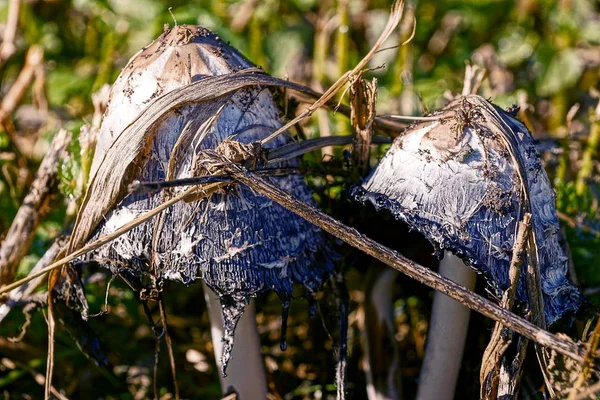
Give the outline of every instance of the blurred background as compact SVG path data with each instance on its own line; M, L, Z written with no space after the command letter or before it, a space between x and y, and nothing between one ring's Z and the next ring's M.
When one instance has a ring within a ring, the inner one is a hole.
M124 0L0 0L0 238L6 233L34 177L41 160L60 127L77 136L81 127L93 121L92 93L113 82L130 57L162 33L165 25L200 24L212 30L273 76L288 78L322 92L367 53L385 25L392 2L375 0L206 0L202 1ZM574 261L573 274L593 307L600 302L600 220L598 205L600 126L600 3L592 0L481 0L474 2L454 0L407 0L404 21L369 65L379 84L378 112L418 116L443 106L449 96L461 92L466 63L480 65L489 71L479 93L503 107L520 106L519 116L538 139L548 173L555 186L557 202ZM56 385L72 398L142 398L151 396L154 336L138 301L125 285L115 282L109 295L110 314L92 319L91 324L110 350L109 357L118 367L113 371L102 371L80 353L65 331L57 332ZM259 329L273 399L326 398L333 395L335 327L335 307L323 296L317 317L308 320L306 303L300 300L292 306L287 352L279 351L280 302L270 294L257 300ZM200 284L183 290L173 284L164 288L178 365L181 392L185 398L221 398ZM38 398L42 392L38 377L44 374L47 342L43 303L27 314L15 309L0 325L0 391L8 398ZM423 354L432 292L405 278L399 278L394 305L402 363L401 378L406 399L414 395ZM73 218L82 187L79 177L83 162L76 139L60 164L60 194L48 205L49 211L37 230L29 254L20 262L18 277L24 277ZM351 398L365 398L365 382L358 336L364 297L361 282L368 259L363 266L347 265L346 274L351 297L349 386ZM487 338L481 326L492 327L488 320L473 317L480 329L470 332L467 357L460 377L459 393L470 398L479 390L474 379ZM350 133L346 117L321 112L301 126L306 136ZM160 394L169 399L172 390L166 353L162 353L158 377ZM88 286L90 304L97 312L103 307L106 278ZM316 193L323 208L333 209L342 189L331 187ZM403 47L396 46L410 37L416 20L414 39ZM25 321L29 326L19 341L14 341ZM576 324L585 325L586 317L581 315Z

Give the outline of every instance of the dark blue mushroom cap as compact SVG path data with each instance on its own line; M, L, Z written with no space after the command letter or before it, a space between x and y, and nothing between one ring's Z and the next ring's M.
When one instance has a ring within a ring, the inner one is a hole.
M335 255L323 233L310 223L245 187L232 183L220 188L206 198L177 203L159 215L82 257L81 261L93 261L104 265L136 286L165 279L190 284L201 278L215 292L222 304L227 339L232 341L235 325L250 298L272 289L284 300L290 300L294 284L300 284L309 294L317 291L332 271ZM207 77L234 73L254 66L239 53L205 28L179 26L168 31L132 58L112 87L110 101L102 123L91 171L91 181L97 193L102 193L100 176L125 175L141 181L161 181L191 177L208 173L203 167L204 157L225 140L247 144L261 140L280 127L279 112L267 88L252 86L200 103L191 103L165 113L140 142L141 149L130 164L119 162L114 143L122 143L126 128L159 97L193 82L200 82ZM153 209L187 188L179 187L156 193L131 193L110 208L102 203L96 207L108 210L89 237L88 242L111 233L145 212ZM312 194L298 174L268 178L272 182L300 200L312 202ZM282 134L266 147L280 147L293 141L289 134ZM297 167L297 160L290 160L273 167ZM78 226L84 227L85 209L78 218ZM90 208L95 199L88 197L86 205Z
M541 275L541 284L546 322L552 324L568 312L577 310L581 301L579 292L567 279L569 260L555 207L554 191L540 161L531 135L524 125L507 113L478 96L470 95L454 101L441 111L433 114L434 119L414 124L396 139L379 164L361 186L353 188L351 195L360 202L370 202L378 209L388 210L397 218L423 234L439 250L450 250L486 277L495 295L499 297L509 284L508 273L518 223L526 211L530 210ZM518 284L517 300L527 302L527 290L523 271Z

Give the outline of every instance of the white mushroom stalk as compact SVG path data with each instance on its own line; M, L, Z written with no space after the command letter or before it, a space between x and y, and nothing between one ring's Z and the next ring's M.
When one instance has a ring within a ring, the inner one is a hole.
M440 292L435 292L426 346L425 357L420 374L417 400L452 400L454 396L458 375L461 368L466 336L469 324L470 314L470 309ZM475 285L476 276L475 272L464 264L462 260L449 252L445 252L444 257L441 261L438 273L467 288L473 290Z

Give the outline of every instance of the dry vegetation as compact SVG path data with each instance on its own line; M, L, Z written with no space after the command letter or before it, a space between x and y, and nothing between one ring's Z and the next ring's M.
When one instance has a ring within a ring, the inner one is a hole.
M421 115L442 107L457 94L478 93L503 107L519 106L518 118L532 131L556 193L558 214L566 234L572 259L568 274L587 298L580 312L550 328L567 336L541 336L559 352L575 354L576 360L553 358L550 376L542 376L533 350L525 358L520 395L527 398L542 398L544 377L560 392L561 386L582 388L585 393L571 392L571 399L593 395L596 385L596 349L600 335L596 311L600 298L600 217L598 201L600 128L600 8L592 0L538 0L459 2L407 1L403 19L366 66L359 63L374 46L388 18L390 4L385 1L349 0L268 0L173 2L155 0L125 1L10 0L0 5L0 285L7 285L52 263L69 232L86 189L95 137L104 109L108 89L130 56L162 32L164 24L201 24L211 29L271 75L323 92L334 85L331 103L349 104L339 77L355 82L347 72L370 68L365 76L377 78L377 114ZM174 391L167 352L163 350L154 376L156 338L141 302L125 283L101 269L91 269L84 276L86 296L92 315L88 326L77 323L78 316L62 315L55 333L53 396L60 398L145 398L153 395L154 383L160 398L172 398ZM436 269L437 263L430 244L392 219L348 201L345 190L384 154L388 144L377 144L367 161L348 146L327 147L304 154L301 169L320 209L337 220L309 213L309 218L397 269L408 268L416 278L441 291L445 287L425 269L380 247L387 246L423 266ZM272 399L328 398L335 396L335 349L340 340L338 306L334 288L328 285L317 297L316 316L307 318L311 305L301 298L290 304L287 351L280 350L281 302L273 292L256 298L258 326ZM0 388L7 398L42 397L48 352L47 293L43 276L12 292L13 301L0 306ZM183 398L217 398L221 397L202 286L165 282L163 298L178 376L178 389ZM398 370L403 398L414 398L425 350L433 291L405 275L396 274L392 297L395 337L402 366ZM349 295L348 366L348 398L366 398L364 349L361 344L370 283L386 266L356 249L338 246ZM480 367L495 321L473 313L456 398L478 398ZM300 139L351 134L353 124L368 132L364 121L374 117L372 108L357 118L354 103L352 119L343 105L337 113L315 108L312 117L300 120L290 131ZM303 115L299 101L314 97L284 89L274 92L286 122ZM285 199L257 176L251 179L234 168L227 172L268 197ZM459 293L463 300L498 320L505 312L451 287L448 293ZM376 136L398 136L401 123L384 118L374 122ZM535 336L535 329L511 317L501 322L524 334ZM351 237L337 221L356 227L378 243ZM89 343L80 351L70 336L99 339L102 350ZM480 279L475 292L486 296L486 284ZM150 314L160 314L157 303L150 303Z

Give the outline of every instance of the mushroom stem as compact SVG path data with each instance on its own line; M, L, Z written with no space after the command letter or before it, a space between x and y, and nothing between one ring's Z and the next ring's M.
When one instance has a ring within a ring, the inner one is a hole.
M254 304L252 300L247 306L237 325L235 333L235 345L233 349L232 361L227 368L227 376L223 378L222 373L218 373L223 394L229 393L234 390L240 400L253 399L267 399L266 375L260 348L260 342L257 329ZM211 334L218 371L222 370L223 341L222 343L224 321L222 315L221 305L215 294L203 283L204 294L211 325Z
M453 400L457 380L460 369L470 315L470 309L440 292L436 291L434 297L432 313L425 356L421 372L417 400ZM449 252L445 252L445 256L440 263L439 270L440 274L472 290L475 285L476 276L475 272L466 266L460 259Z
M403 399L399 377L400 361L395 337L396 333L393 314L393 290L399 272L390 268L385 268L380 270L369 270L365 291L364 324L362 331L363 337L363 349L365 356L365 369L367 380L367 395L369 400Z

